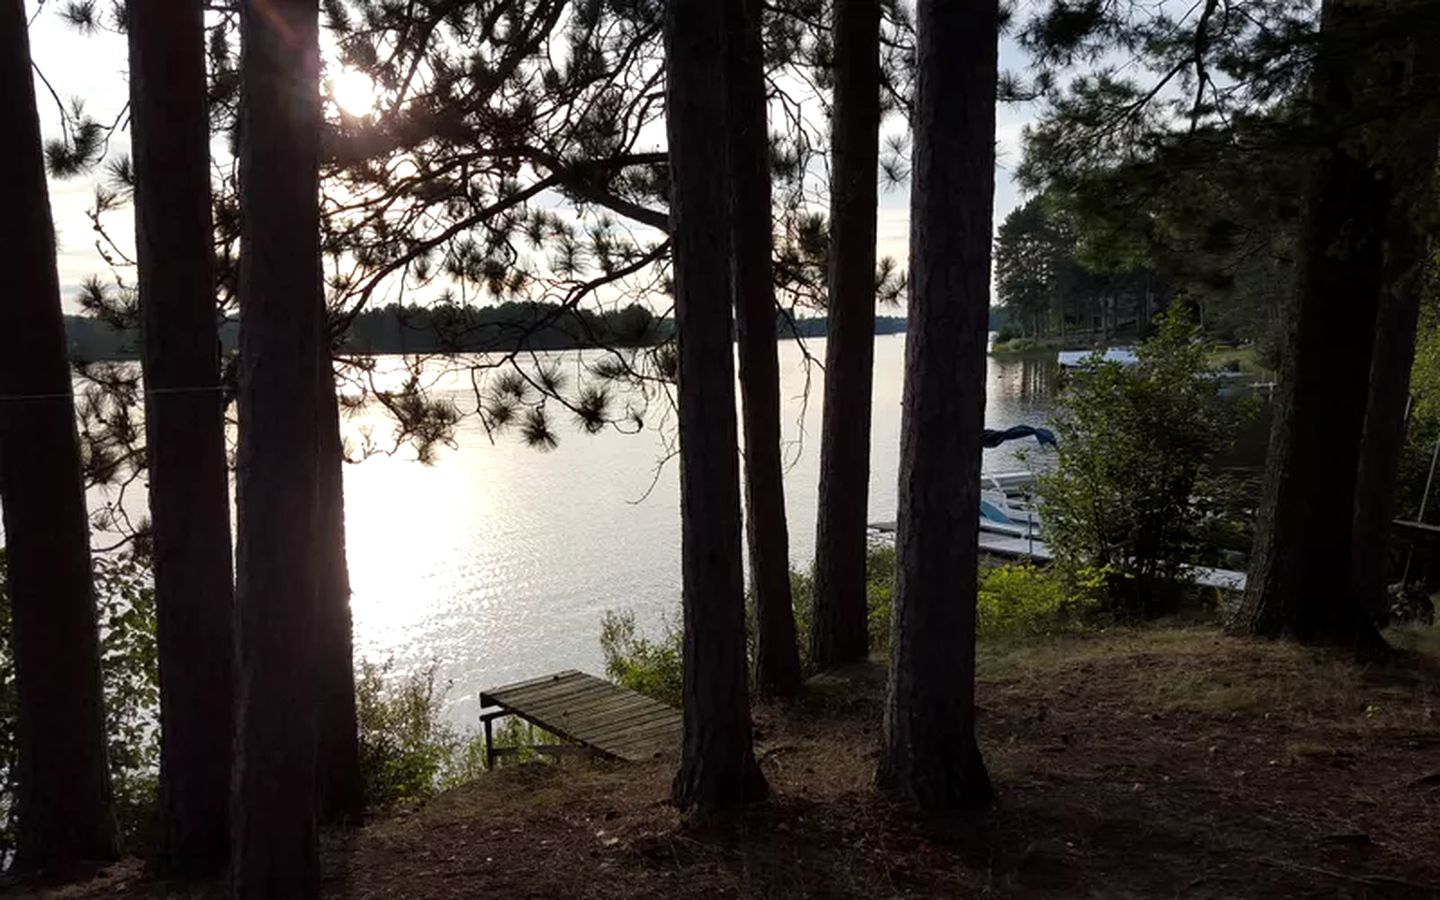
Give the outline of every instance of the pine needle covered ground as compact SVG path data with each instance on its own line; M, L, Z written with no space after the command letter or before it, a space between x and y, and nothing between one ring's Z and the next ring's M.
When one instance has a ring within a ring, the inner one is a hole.
M1030 897L1187 898L1296 897L1427 898L1440 896L1440 630L1392 632L1388 637L1403 651L1393 664L1361 669L1322 653L1284 644L1242 642L1205 628L1114 630L982 648L980 667L981 741L1001 796L997 807L979 823L918 822L889 807L870 789L883 696L883 666L870 664L812 682L798 704L756 709L759 749L776 801L725 827L687 827L666 802L672 763L633 765L576 762L511 766L326 845L325 896L352 898ZM147 882L134 862L114 866L103 879L56 894L69 897L211 896L218 887L180 888Z

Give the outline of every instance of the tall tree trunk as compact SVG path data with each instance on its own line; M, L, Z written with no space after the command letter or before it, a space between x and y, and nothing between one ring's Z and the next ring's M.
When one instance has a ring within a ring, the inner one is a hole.
M0 269L7 279L0 303L0 502L3 506L17 697L18 869L62 872L84 861L113 859L117 851L108 764L87 514L60 297L54 241L23 0L0 0L0 166L7 183L0 207Z
M1376 322L1367 405L1356 486L1352 562L1355 589L1361 604L1380 622L1387 617L1386 567L1389 561L1388 533L1394 513L1395 485L1405 441L1405 417L1421 301L1430 254L1430 243L1426 217L1434 202L1433 184L1440 138L1440 119L1434 99L1440 78L1440 31L1432 24L1408 42L1409 68L1402 98L1421 97L1417 109L1407 112L1397 124L1401 131L1390 150L1395 156L1391 183L1395 190L1387 224L1382 269L1382 291Z
M835 0L832 26L835 62L832 131L829 264L826 352L815 568L812 656L817 665L832 665L864 658L868 648L865 572L875 316L879 102L879 0Z
M363 814L363 785L360 771L349 578L345 543L343 452L329 336L329 317L321 304L322 352L317 371L319 422L319 524L317 534L317 558L319 567L316 662L319 812L322 822L358 824Z
M791 696L799 689L801 673L789 578L789 553L781 449L779 365L772 274L771 184L763 51L761 41L761 3L757 0L727 0L727 79L732 195L731 233L741 395L743 403L746 523L752 591L756 616L755 684L762 696Z
M232 836L232 890L237 898L317 896L315 653L318 562L316 539L321 416L316 401L322 345L317 311L321 281L318 220L319 100L318 6L315 0L247 0L242 9L241 207L242 222L237 581L237 611L239 675Z
M684 744L681 765L672 789L676 805L706 815L765 796L767 788L753 755L744 642L738 455L731 339L729 208L724 129L725 91L723 78L725 33L723 6L710 0L671 0L666 11L667 118L672 192L671 211L678 353L682 544Z
M219 369L210 199L209 138L203 9L197 1L176 6L159 0L132 0L127 4L139 294L143 320L143 374L156 590L161 712L160 821L157 860L163 872L204 876L222 870L228 849L228 805L233 724L234 621L228 475Z
M919 0L917 7L917 81L911 197L911 285L902 422L896 554L897 576L879 785L897 799L930 811L977 808L991 800L992 790L975 738L974 678L981 443L984 420L985 341L988 310L994 179L994 123L999 11L996 0Z
M1246 595L1232 627L1252 635L1348 645L1367 653L1384 644L1354 591L1350 568L1356 476L1370 370L1371 342L1355 338L1374 334L1381 273L1382 237L1389 187L1378 174L1354 133L1331 134L1318 151L1305 190L1300 232L1297 283L1287 311L1280 379L1276 392L1266 476ZM1342 128L1358 106L1360 69L1349 41L1366 16L1366 4L1351 0L1326 0L1322 10L1321 40L1310 92L1317 123L1324 129Z

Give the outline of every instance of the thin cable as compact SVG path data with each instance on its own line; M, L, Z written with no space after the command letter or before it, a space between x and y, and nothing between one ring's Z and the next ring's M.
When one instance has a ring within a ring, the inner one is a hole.
M138 392L146 396L189 393L205 393L223 391L228 388L224 385L209 386L173 387L146 389ZM0 402L12 402L46 400L75 399L76 395L74 391L62 393L29 394L17 395L0 395Z

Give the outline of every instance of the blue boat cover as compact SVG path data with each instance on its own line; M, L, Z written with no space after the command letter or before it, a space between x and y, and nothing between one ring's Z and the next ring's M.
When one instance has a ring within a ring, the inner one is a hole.
M986 448L995 448L1010 440L1033 436L1041 446L1058 446L1053 432L1047 428L1024 425L1020 425L1001 430L983 429L982 446Z

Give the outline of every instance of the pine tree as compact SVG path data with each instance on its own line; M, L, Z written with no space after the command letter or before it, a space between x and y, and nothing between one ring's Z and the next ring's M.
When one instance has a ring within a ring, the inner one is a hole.
M789 579L789 550L781 453L779 364L775 325L776 311L772 274L772 212L764 62L761 38L761 4L755 0L726 0L727 49L726 74L730 140L729 161L733 192L730 222L740 386L743 405L745 480L745 520L756 627L755 684L761 695L790 696L799 689L801 672Z
M316 401L323 342L320 335L319 166L320 141L318 11L316 0L248 0L242 8L241 106L239 119L242 253L239 279L241 317L237 510L237 587L238 669L236 754L232 801L232 892L236 898L309 897L318 895L315 642L319 578L316 541L321 416Z
M897 571L882 752L877 781L886 793L928 811L970 809L990 802L992 790L975 738L974 682L980 462L985 400L985 344L987 335L994 178L994 136L999 8L995 0L918 0L917 86L913 119L915 131L911 194L911 286L902 423L896 551Z
M54 241L23 1L9 0L0 5L0 105L7 123L0 131L0 165L8 175L7 200L0 207L0 265L7 274L6 298L0 302L0 334L6 344L0 354L0 500L3 504L16 673L18 762L17 869L62 873L83 862L112 859L117 852L101 693L96 609L90 565L88 524L61 307Z
M835 0L833 12L834 64L834 108L832 118L829 263L826 352L815 567L812 657L818 665L834 665L865 657L868 639L865 577L871 400L873 376L880 105L880 5L878 0Z
M1232 624L1238 632L1350 646L1365 655L1385 646L1354 590L1350 567L1360 442L1366 412L1372 345L1383 276L1384 235L1393 176L1360 137L1367 108L1395 86L1384 70L1381 47L1369 27L1378 5L1366 0L1327 0L1322 7L1320 37L1308 99L1315 136L1303 201L1296 289L1286 312L1286 343L1277 390L1266 477L1245 599Z
M159 861L164 870L181 874L213 874L222 868L228 849L228 806L233 718L234 617L228 480L212 255L209 141L203 11L199 2L175 7L149 0L127 3L139 298L143 321L143 375L160 661L161 740Z
M321 822L359 824L364 808L355 686L350 584L345 544L343 454L336 389L329 336L331 321L321 306L321 355L317 369L319 430L317 559L318 569L315 661L317 700L317 761L319 784L319 813Z
M1353 530L1352 575L1359 602L1382 622L1388 615L1386 568L1389 562L1389 527L1395 511L1396 483L1404 447L1411 372L1427 266L1431 256L1437 146L1440 142L1440 21L1432 20L1415 29L1398 53L1396 63L1404 72L1398 98L1404 110L1386 151L1395 173L1390 180L1395 189L1386 221L1382 279L1356 488Z
M677 806L705 816L766 796L767 786L753 755L745 654L738 456L732 353L729 207L724 130L726 85L718 73L725 71L725 11L710 0L671 0L667 7L665 29L667 129L669 149L678 367L682 549L684 738L681 765L672 790Z

